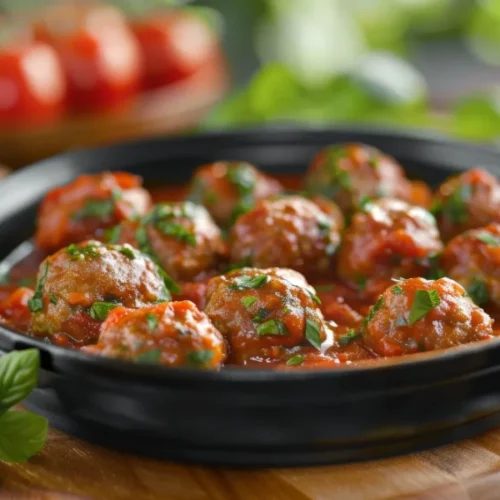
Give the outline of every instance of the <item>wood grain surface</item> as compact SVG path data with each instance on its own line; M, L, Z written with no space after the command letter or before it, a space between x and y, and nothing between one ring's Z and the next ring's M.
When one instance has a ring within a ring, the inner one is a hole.
M179 500L394 500L500 500L500 429L463 442L412 455L370 462L328 467L260 470L233 470L181 465L124 454L94 446L56 431L51 431L47 445L43 452L26 464L0 464L0 500L42 499L65 500L91 499L120 500L144 499Z

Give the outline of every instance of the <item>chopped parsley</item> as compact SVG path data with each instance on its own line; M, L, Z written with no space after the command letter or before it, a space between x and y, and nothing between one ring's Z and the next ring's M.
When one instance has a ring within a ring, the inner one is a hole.
M253 323L254 322L260 323L261 322L268 317L271 313L272 312L264 308L259 308L257 315L255 315L252 319Z
M252 306L257 300L257 298L253 296L246 296L241 299L241 302L245 308L248 308Z
M177 293L181 293L182 290L180 286L170 277L154 259L151 260L156 263L157 267L157 270L164 283L166 287L169 292Z
M100 255L99 250L99 246L96 244L90 244L83 246L79 246L75 244L71 244L67 247L66 252L71 258L71 260L83 260L87 257L91 258L95 258Z
M383 305L383 298L381 295L375 304L370 310L368 314L363 321L362 328L363 329L365 328L368 323L372 320L375 315L380 309Z
M327 154L328 168L330 175L330 180L332 184L337 186L347 191L352 191L352 182L350 176L344 169L340 168L340 160L344 159L347 155L346 149L344 147L334 146L328 150Z
M110 311L120 305L119 303L107 302L94 302L91 307L89 313L91 318L95 320L101 321L105 321Z
M194 365L204 365L211 361L214 355L213 350L201 350L197 351L193 351L187 354L187 358L189 362Z
M56 303L57 305L58 300L55 294L51 293L49 293L49 297L50 303L55 305Z
M497 247L500 246L500 237L492 235L492 234L485 231L476 235L476 238L485 244Z
M297 354L287 360L286 365L289 366L295 366L299 365L303 363L305 359L304 355L298 354Z
M237 164L228 165L227 176L228 180L237 188L240 198L231 215L231 223L234 223L237 218L252 209L255 203L254 192L256 182L255 173L251 165L247 163L241 163Z
M184 242L193 247L196 245L196 238L195 234L187 229L181 224L170 221L160 221L156 223L156 227L166 236L171 236L182 242Z
M323 304L322 303L321 299L314 293L306 289L309 294L314 302L319 305Z
M42 266L39 279L36 286L34 294L31 299L28 300L28 307L31 313L35 313L39 312L43 310L43 288L47 278L49 267L49 263L45 262Z
M131 260L135 259L136 256L135 255L133 248L129 245L125 245L118 248L119 253L120 253L125 256Z
M472 186L469 184L462 184L456 188L448 198L441 202L437 200L435 200L431 208L431 212L435 215L441 214L449 219L454 223L463 223L467 222L468 216L467 203L470 199L472 194Z
M234 278L234 282L228 286L229 289L241 291L247 289L254 289L259 288L263 286L269 282L269 276L265 275L257 275L253 277L249 276L243 276Z
M425 290L416 290L415 296L409 316L408 323L411 325L422 318L441 303L441 300L437 290L433 289L429 291Z
M357 274L355 278L356 284L361 292L362 291L366 288L367 281L367 279L365 276L358 274Z
M216 192L211 190L210 190L206 192L205 199L205 203L208 205L213 205L217 203L218 201L218 196Z
M320 232L328 232L332 228L332 224L331 221L330 221L325 218L324 220L321 220L317 222L317 226Z
M306 319L306 323L305 336L309 343L318 350L322 349L321 348L321 341L320 328L318 324L310 319Z
M472 300L479 306L483 305L490 300L488 289L485 282L479 279L475 278L472 282L467 289L467 293Z
M368 210L370 205L373 201L371 197L367 195L363 195L358 201L358 208L360 211L364 211Z
M289 335L289 332L286 326L281 320L271 319L260 324L256 327L256 331L258 335L262 336L267 335Z
M141 364L157 364L159 361L161 357L161 353L160 349L153 349L153 350L143 353L135 358L135 362Z
M150 330L154 330L157 326L159 321L157 316L155 314L151 313L147 313L145 316L148 326L148 327Z
M251 255L249 255L240 261L229 264L226 269L226 272L247 267L251 267L252 263L252 259Z
M110 243L111 244L116 244L119 242L121 235L121 227L117 225L113 227L106 230L105 229L104 235L106 242Z
M351 328L346 333L346 334L340 336L339 339L339 344L344 347L348 345L355 340L361 336L361 333Z
M392 287L392 293L395 295L399 295L403 294L403 290L400 285L396 285Z
M84 205L81 209L73 213L71 218L74 220L79 220L86 217L90 217L103 218L111 216L114 212L115 208L115 197L112 197L112 199L100 200L87 200Z

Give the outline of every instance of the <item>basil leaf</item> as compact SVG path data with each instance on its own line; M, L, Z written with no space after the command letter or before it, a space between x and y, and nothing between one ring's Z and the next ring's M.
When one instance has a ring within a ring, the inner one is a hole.
M158 364L159 361L161 357L161 353L160 349L153 349L153 350L143 353L135 358L135 362L141 364Z
M489 245L496 247L500 246L500 237L496 236L493 235L485 231L480 233L476 235L476 239L477 239L486 244Z
M305 336L310 343L314 347L318 350L322 349L321 348L321 343L320 326L316 323L310 319L306 319L306 323Z
M348 345L355 340L361 336L361 333L356 331L353 329L349 329L345 334L339 337L339 344L344 347Z
M20 402L27 397L36 386L38 372L40 363L39 358L39 353L37 349L29 349L21 351L14 351L5 355L0 358L0 415L12 406ZM0 435L3 429L0 426Z
M476 278L472 282L467 289L467 293L474 302L479 306L486 304L490 299L490 298L487 286L485 282L481 280Z
M208 363L212 360L214 353L210 350L198 350L200 351L195 351L188 353L187 358L190 363L196 365L204 365Z
M258 325L256 329L257 334L261 336L266 335L289 335L289 332L286 326L281 320L271 319L265 322Z
M403 294L403 290L400 285L396 285L392 287L392 293L395 295L399 295Z
M148 324L148 328L151 330L154 330L157 326L159 321L157 316L151 313L147 313L146 316L145 315Z
M305 359L304 355L298 354L288 359L286 363L287 366L295 366L299 365L303 363Z
M46 441L48 429L48 423L46 419L40 416L28 412L11 410L0 416L0 460L17 463L25 461L40 451L43 447Z
M441 300L438 293L435 289L429 291L425 290L416 290L415 296L410 313L408 323L411 325L425 316L429 312L440 304Z
M100 321L105 321L110 311L122 304L117 303L106 302L94 302L91 307L89 313L92 319Z
M253 277L249 276L243 276L234 278L234 282L228 286L229 289L241 291L247 289L254 289L259 288L263 286L269 282L269 276L265 275L257 275Z
M27 302L29 311L33 313L39 312L43 310L43 300L42 296L43 290L44 285L47 278L49 267L49 263L45 262L42 266L41 270L41 274L40 278L37 283L34 294Z
M246 296L248 297L243 297L241 300L241 302L245 308L248 308L252 306L257 300L257 298L253 296Z

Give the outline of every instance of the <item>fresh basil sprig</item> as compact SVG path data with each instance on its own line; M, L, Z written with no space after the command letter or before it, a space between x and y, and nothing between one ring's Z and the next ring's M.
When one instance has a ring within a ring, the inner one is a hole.
M12 409L12 407L25 399L36 386L39 363L39 352L35 348L21 351L15 351L0 357L0 460L8 462L24 462L43 448L47 437L48 423L46 419L33 413Z

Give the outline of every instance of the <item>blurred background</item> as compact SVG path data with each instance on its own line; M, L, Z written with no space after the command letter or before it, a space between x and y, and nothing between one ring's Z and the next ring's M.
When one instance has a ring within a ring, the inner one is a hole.
M1 0L0 91L0 161L14 168L58 152L149 135L182 133L274 123L337 124L342 122L429 129L469 140L495 142L500 138L500 0L212 0L187 2L160 0L73 1Z

